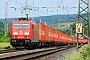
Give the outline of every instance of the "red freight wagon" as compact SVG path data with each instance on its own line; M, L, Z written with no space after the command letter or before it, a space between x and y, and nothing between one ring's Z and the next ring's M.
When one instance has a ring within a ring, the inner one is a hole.
M38 32L39 40L42 40L42 27L41 23L37 22L38 28Z
M55 42L55 29L53 29L53 39Z
M49 27L49 31L48 29L49 32L48 33L49 41L53 41L54 40L53 37L53 29Z
M47 25L46 27L46 35L45 33L46 37L45 35L46 39L47 43L49 39L49 33L48 35L49 31L49 27Z
M75 38L73 38L73 43L75 43Z
M85 39L85 43L88 43L88 39L87 38L83 38Z
M64 42L66 45L67 41L67 36L68 35L64 34Z
M82 43L84 44L85 43L85 39L82 38Z
M82 38L78 38L79 42L79 43L83 43L84 39Z
M70 43L74 42L73 41L71 35L70 38Z
M57 43L58 39L57 41L58 37L57 30L54 29L53 32L54 41L56 41Z
M74 38L74 43L77 43L77 38Z
M42 27L41 32L42 40L45 41L46 39L46 25L42 24L41 23Z
M55 29L51 28L51 32L50 37L51 35L51 40L54 41L54 36L53 38L54 34L54 30Z
M47 26L46 29L46 39L48 42L52 41L52 38L54 37L51 36L52 32L53 32L51 28Z
M71 37L69 35L68 37L68 43L70 43L70 41Z
M68 43L68 35L66 35L66 43Z
M81 38L83 45L85 43L86 39L82 38Z
M58 36L58 40L57 38L58 42L60 42L61 38L60 39L61 33L62 32L57 31Z
M81 43L82 43L83 38L82 40L82 38L78 38L78 42Z
M46 27L46 39L49 43L50 42L54 41L53 36L53 28L51 28L47 26Z
M66 37L67 39L66 34L62 33L61 33L61 41L64 43L66 43Z
M84 44L88 42L87 38L80 38L80 40L83 42L80 42Z
M70 43L73 43L73 39L72 36L70 41L72 42Z
M52 40L51 33L51 28L49 26L47 32L48 30L48 41L51 41Z
M63 43L63 33L61 32L60 38L60 42Z
M56 29L56 40L58 43L58 31Z

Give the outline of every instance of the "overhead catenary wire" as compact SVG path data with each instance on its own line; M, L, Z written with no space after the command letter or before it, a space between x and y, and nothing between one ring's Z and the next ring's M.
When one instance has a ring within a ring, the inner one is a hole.
M51 1L57 6L57 4L52 0Z
M60 7L59 3L60 5L59 1L61 0L58 0L58 3L56 0L55 1L55 2L52 0L51 0L56 6L57 8L58 6L59 5ZM11 0L14 1L16 3L17 3L24 6L25 5L16 0ZM63 0L62 3L63 5L62 10L66 10L65 9ZM55 8L53 7L47 7L50 8ZM45 8L43 7L38 7L41 8ZM34 6L33 8L35 8ZM28 0L26 0L26 1L27 1ZM29 4L28 3L28 5L29 5ZM32 3L32 5L33 5L33 4ZM66 8L67 8L67 7L66 6ZM57 5L57 4L58 4L58 5Z
M59 7L55 4L57 3L58 3L58 5L60 0L57 0L59 1L55 3L53 0L50 0L58 7L46 7L49 8L57 8ZM20 5L25 5L21 3L20 2L16 0L17 1L13 0L14 1L19 4L20 3ZM60 8L63 8L65 11L64 7L65 9L64 4L62 0L63 7ZM41 8L46 8L44 7L38 7ZM35 8L39 8L37 7L32 7ZM28 0L26 0L26 1L27 1ZM28 5L29 5L29 4L28 3ZM33 5L33 4L32 3L32 5ZM67 8L67 7L66 6L66 8Z
M55 0L58 5L59 8L60 6L60 0L58 0L58 2Z
M22 6L25 5L16 0L10 0Z
M57 14L59 14L59 11L61 8L63 12L64 13L66 13L64 12L68 10L69 12L71 8L72 9L74 7L70 7L66 6L66 8L63 1L61 2L63 6L64 7L60 7L60 0L56 1L56 0L55 1L51 0L55 5L57 7L47 7L43 6L41 7L31 6L34 5L34 0L33 1L32 5L31 5L27 3L27 5L28 5L30 9L33 9L29 11L34 11L36 14L42 13L43 14L49 15L49 14L51 11L50 12L51 8L55 10L54 12L52 9L53 13L56 11ZM16 0L11 0L14 2L18 4L19 4L25 8L26 7L25 4L23 4L20 2ZM46 9L46 12L39 9L43 9L41 8ZM20 8L20 10L22 9L24 8ZM18 7L17 10L19 10ZM27 1L29 0L25 0ZM57 11L58 9L58 13ZM59 6L59 7L58 8L58 6ZM36 12L37 10L37 13ZM30 12L30 13L31 13L32 12ZM60 8L60 9L59 9L59 8Z

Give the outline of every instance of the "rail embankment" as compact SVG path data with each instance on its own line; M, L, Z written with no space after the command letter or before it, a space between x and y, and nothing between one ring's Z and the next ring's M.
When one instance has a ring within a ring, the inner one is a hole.
M74 52L71 54L67 56L66 56L65 60L90 60L90 45L86 44L87 45L83 45L79 50Z

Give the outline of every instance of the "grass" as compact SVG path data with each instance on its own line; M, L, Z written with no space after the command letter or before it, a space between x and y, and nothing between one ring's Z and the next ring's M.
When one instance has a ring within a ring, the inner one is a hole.
M0 42L0 49L4 49L4 47L11 46L9 42Z
M79 52L76 51L71 54L72 55L67 56L65 60L84 60Z
M70 55L66 56L65 60L90 60L90 55L89 55L86 57L84 56L86 59L83 58L83 53L82 55L83 51L85 56L85 54L87 51L86 52L87 46L88 45L86 45L82 46L79 50L79 52L77 51L74 52ZM89 45L89 47L90 47L90 46ZM80 54L80 52L81 52L81 53ZM90 53L89 52L89 54L90 54Z

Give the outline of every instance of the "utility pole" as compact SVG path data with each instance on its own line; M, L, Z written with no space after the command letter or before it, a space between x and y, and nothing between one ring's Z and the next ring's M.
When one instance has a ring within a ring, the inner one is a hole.
M87 11L88 17L88 44L90 44L90 0L86 1L88 2L88 13Z
M40 23L42 23L42 19L40 19Z
M78 0L78 22L80 22L80 12L79 14L80 10L80 0ZM77 33L77 48L76 48L78 52L78 43L79 33Z
M34 17L33 15L32 20L35 25Z
M84 27L83 29L83 36L84 34Z
M71 29L71 36L73 36L72 31L72 26Z
M47 25L46 21L45 24L46 25Z
M23 17L23 9L21 12L21 17Z
M3 36L7 36L8 32L8 2L5 2L5 22L4 33L5 35Z

